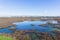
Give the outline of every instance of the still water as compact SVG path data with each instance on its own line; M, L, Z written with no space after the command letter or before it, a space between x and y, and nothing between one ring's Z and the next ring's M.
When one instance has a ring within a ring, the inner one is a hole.
M53 31L53 29L51 25L44 26L40 26L40 25L45 24L48 22L46 21L26 21L22 22L14 22L13 24L17 25L16 26L16 30L35 30L37 32L49 32ZM10 26L6 28L0 29L0 33L13 33L13 30L8 29L12 27L13 26ZM58 24L57 21L52 21L52 23Z

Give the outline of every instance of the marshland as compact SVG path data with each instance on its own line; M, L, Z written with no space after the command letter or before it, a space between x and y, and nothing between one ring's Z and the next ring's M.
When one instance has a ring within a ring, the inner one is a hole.
M0 17L0 34L1 38L0 39L1 39L3 35L5 38L5 35L8 39L9 40L59 40L60 38L60 17ZM8 38L8 37L9 37L10 38Z

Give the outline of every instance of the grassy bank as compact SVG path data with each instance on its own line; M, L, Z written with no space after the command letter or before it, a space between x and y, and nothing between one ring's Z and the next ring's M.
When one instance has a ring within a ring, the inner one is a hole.
M0 35L0 40L14 40L12 38L2 35L1 37Z

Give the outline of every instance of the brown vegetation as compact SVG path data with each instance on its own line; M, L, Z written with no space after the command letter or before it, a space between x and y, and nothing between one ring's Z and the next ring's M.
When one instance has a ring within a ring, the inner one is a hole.
M60 17L50 17L52 18L48 17L0 17L0 28L4 28L8 26L11 26L13 22L21 22L25 20L26 22L26 20L29 21L40 20L58 20L59 24L60 22ZM47 18L48 19L46 19L46 18Z
M40 33L42 32L36 32L38 33L34 32L36 31L32 32L32 30L25 32L27 31L21 30L23 31L15 31L14 36L17 40L32 40L32 37L30 36L33 36L33 39L36 35L36 38L33 40L60 40L60 35L58 31L55 36L52 35L44 32ZM27 32L33 33L32 35L28 33ZM34 37L33 35L34 33L35 35ZM56 32L56 31L55 30L55 32Z

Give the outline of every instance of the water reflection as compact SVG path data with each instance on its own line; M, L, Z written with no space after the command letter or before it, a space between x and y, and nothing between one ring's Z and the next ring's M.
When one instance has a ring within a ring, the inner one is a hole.
M55 20L51 20L53 21L50 20L48 21L30 21L18 22L14 22L13 24L17 26L15 27L11 26L5 27L7 28L0 29L0 33L13 33L13 30L35 30L37 32L48 32L48 33L53 31L54 30L60 30L60 29L53 28L54 25L52 24L57 24L59 23Z

